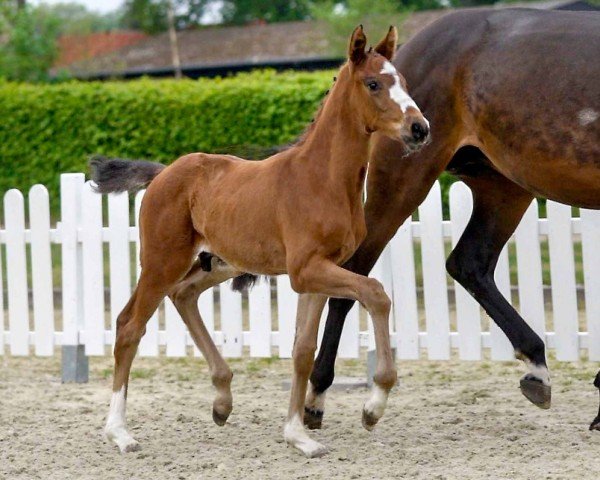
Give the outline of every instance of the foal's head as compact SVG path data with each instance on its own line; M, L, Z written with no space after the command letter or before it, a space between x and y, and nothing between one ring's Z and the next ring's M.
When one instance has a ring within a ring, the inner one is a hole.
M409 150L416 150L429 140L429 124L414 101L407 93L405 81L390 61L396 51L397 35L395 27L391 27L386 35L374 49L366 50L367 41L361 25L354 30L350 41L348 54L349 58L348 66L353 87L351 91L354 104L360 112L366 130L370 132L379 131L388 136L405 143Z

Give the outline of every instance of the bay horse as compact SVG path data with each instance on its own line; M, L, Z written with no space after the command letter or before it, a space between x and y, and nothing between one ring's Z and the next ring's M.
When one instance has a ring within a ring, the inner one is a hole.
M126 429L125 409L130 368L147 321L166 295L170 297L210 367L212 382L217 392L213 405L213 420L223 426L232 410L231 371L214 344L199 314L197 300L202 291L245 272L264 275L289 274L292 288L300 294L293 357L294 370L289 410L284 428L284 440L311 458L326 453L326 448L309 437L303 425L304 399L316 349L318 324L327 296L357 299L372 314L377 348L377 366L372 393L363 408L362 426L371 430L383 415L389 393L397 377L390 346L388 320L391 303L379 281L343 269L339 265L347 261L366 235L362 198L370 141L374 131L401 141L411 149L418 149L428 141L429 124L405 89L404 80L389 61L396 49L397 33L393 26L374 49L366 50L366 37L361 26L355 29L349 43L348 58L311 127L296 145L262 161L245 161L234 156L197 153L183 156L167 167L159 163L100 158L92 161L92 177L101 193L130 190L149 183L140 210L141 276L130 300L118 317L114 352L115 364L111 403L105 429L108 439L116 443L122 453L138 449L138 444Z
M571 205L595 209L600 209L600 13L545 11L525 9L474 9L448 14L424 29L399 49L393 61L397 69L404 72L413 97L431 122L432 141L419 151L405 157L405 148L401 141L381 136L375 138L370 160L365 211L368 235L344 268L366 276L396 231L424 199L437 177L445 170L459 177L472 189L474 206L468 226L446 262L447 270L480 304L513 344L516 357L524 361L529 371L520 381L521 392L533 403L542 408L550 408L551 386L543 341L499 292L493 275L500 254L535 195ZM325 393L333 380L335 359L345 318L353 302L345 299L331 299L324 335L311 377L306 403L305 423L311 428L320 428L324 411ZM600 412L589 428L600 430ZM600 389L600 371L594 384Z

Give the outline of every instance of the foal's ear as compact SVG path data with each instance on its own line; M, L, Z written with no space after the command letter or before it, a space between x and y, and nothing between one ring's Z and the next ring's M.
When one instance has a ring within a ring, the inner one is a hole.
M383 56L389 60L391 60L396 50L397 38L397 31L394 26L390 26L389 30L386 36L379 43L375 48L375 51Z
M359 25L353 32L349 43L349 47L348 56L351 62L357 65L361 63L366 57L365 49L367 40L363 30L363 26Z

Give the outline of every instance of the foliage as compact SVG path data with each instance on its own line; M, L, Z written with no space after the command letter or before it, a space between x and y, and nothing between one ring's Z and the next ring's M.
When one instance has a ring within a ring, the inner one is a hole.
M53 85L35 85L0 82L0 167L0 194L13 187L27 191L34 183L42 183L48 186L53 196L57 194L60 173L87 171L87 158L94 153L131 158L143 158L169 162L184 154L196 151L237 153L246 156L250 150L257 156L258 148L284 144L293 140L310 120L325 92L331 85L333 72L276 74L270 70L223 79L181 80L142 80L127 82L69 82Z
M123 12L120 23L122 27L138 30L142 30L147 33L153 34L167 30L168 26L167 16L168 6L168 0L125 0L123 7Z
M154 34L168 30L168 13L169 3L172 3L175 13L175 21L177 28L181 29L200 24L202 18L208 7L215 0L125 0L122 9L120 21L120 26L126 28L142 30L147 33Z
M84 34L101 31L108 31L117 28L118 24L118 16L117 12L102 14L88 10L85 6L78 3L70 2L64 2L51 5L47 4L41 4L36 9L47 12L47 15L55 17L59 24L59 34Z
M298 20L304 20L310 17L310 7L313 2L307 0L224 0L221 12L224 23L239 24L245 24L253 21L262 20L268 22L276 22Z
M364 26L368 39L375 44L387 31L391 24L398 26L403 21L405 14L401 12L401 3L391 0L380 0L376 2L369 0L346 0L343 5L332 0L327 0L322 3L313 5L311 10L314 18L322 21L326 24L329 32L328 36L333 50L336 54L345 56L350 32L360 23Z
M0 25L0 33L5 37L0 44L0 76L13 80L38 81L46 80L48 70L56 57L57 51L56 39L60 28L60 20L43 8L33 8L28 6L18 9L11 9L4 4L0 14L2 21Z

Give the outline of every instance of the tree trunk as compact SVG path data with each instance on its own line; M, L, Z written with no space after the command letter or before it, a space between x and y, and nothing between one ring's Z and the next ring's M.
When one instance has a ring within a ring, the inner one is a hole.
M26 2L26 0L17 0L17 5L19 9L21 9L25 8Z
M174 12L173 5L172 1L169 1L168 10L168 20L169 36L171 47L172 61L175 74L175 78L179 79L182 78L182 74L180 61L178 44L176 30L175 31Z

